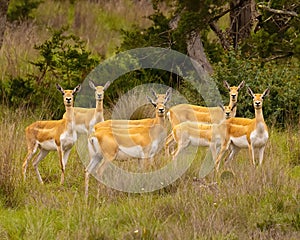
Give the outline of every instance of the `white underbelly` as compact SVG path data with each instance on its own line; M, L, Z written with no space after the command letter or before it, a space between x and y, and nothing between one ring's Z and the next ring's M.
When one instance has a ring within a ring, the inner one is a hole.
M136 146L128 147L119 146L120 151L118 153L117 158L121 160L126 159L131 157L132 158L144 158L145 156L144 151L143 153L143 148L139 145Z
M43 149L50 151L52 151L57 150L57 146L54 140L52 140L54 139L42 142L38 142L39 146Z
M201 146L208 147L210 143L207 139L203 138L190 137L191 145L196 146Z
M230 139L234 145L240 148L248 148L248 143L246 135L239 137L231 137Z

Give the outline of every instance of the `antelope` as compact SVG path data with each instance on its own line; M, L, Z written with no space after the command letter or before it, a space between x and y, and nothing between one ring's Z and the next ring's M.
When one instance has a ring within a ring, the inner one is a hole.
M191 145L196 146L209 147L212 153L213 159L216 160L216 145L220 138L217 134L218 134L218 130L219 124L202 124L204 123L186 121L174 126L171 133L168 136L166 141L165 148L168 155L169 151L169 145L174 142L178 143L177 144L177 148L170 154L173 156L173 160L175 160L180 152L184 149ZM222 107L224 114L224 118L227 119L231 118L234 113L235 103L232 107L228 106Z
M94 133L91 134L88 141L88 147L90 155L90 162L86 169L85 192L88 196L88 189L89 175L95 168L100 161L100 165L97 169L98 176L101 176L108 162L111 162L116 159L123 160L130 158L148 158L152 159L159 150L161 143L165 140L166 134L165 114L166 110L166 104L170 99L170 90L168 90L163 102L154 101L148 97L148 99L152 105L156 108L156 116L152 119L144 119L145 121L140 120L140 125L136 126L131 126L127 129L110 127L106 126L96 128Z
M248 148L249 152L249 156L252 160L252 164L256 166L255 160L255 156L257 152L259 156L259 165L261 165L263 161L264 151L266 145L269 137L268 128L264 120L263 113L262 109L263 101L270 91L268 87L262 94L254 94L250 87L247 87L248 92L253 99L253 104L255 111L255 119L239 118L240 125L238 119L233 118L226 120L225 124L223 124L223 130L221 131L222 137L222 142L221 149L217 157L215 164L216 170L218 171L221 160L225 152L231 145L232 151L229 156L228 161L232 159L235 154L242 148ZM247 125L243 125L246 120L248 123Z
M188 104L180 104L173 107L169 110L168 116L172 126L172 129L176 125L183 122L188 121L207 123L219 123L223 118L224 112L218 107L206 107ZM227 81L224 81L224 85L229 91L230 99L229 106L231 107L237 103L238 95L240 89L244 87L245 82L243 81L237 86L230 87ZM236 114L236 106L233 112L233 118Z
M94 108L86 108L74 107L75 125L76 132L80 134L90 134L95 129L93 129L95 124L99 122L103 122L104 121L103 112L103 105L104 93L106 89L110 86L110 82L109 81L103 86L95 86L94 82L90 80L89 82L89 86L95 91L96 107Z
M28 165L28 161L30 161L39 148L40 150L36 159L33 163L39 182L43 183L42 178L38 169L39 162L45 158L49 151L57 151L59 156L60 163L61 169L61 184L65 183L64 182L64 175L65 169L70 152L72 147L77 139L77 134L75 130L74 115L74 110L73 106L75 94L80 91L82 85L79 85L72 90L64 90L58 83L56 86L57 90L61 92L63 96L64 103L66 111L64 118L60 120L41 121L37 121L28 126L25 131L26 135L26 139L28 151L23 164L22 169L24 180L26 179L26 172Z
M97 131L98 128L108 127L117 128L121 128L125 129L133 127L141 126L146 124L148 125L152 125L155 121L157 119L153 118L146 118L148 119L132 120L108 120L101 122L97 123L94 127L94 131ZM158 94L152 89L151 88L152 93L156 100L156 104L161 103L163 103L167 100L165 99L170 99L171 95L171 92L172 88L169 88L166 92L165 94Z

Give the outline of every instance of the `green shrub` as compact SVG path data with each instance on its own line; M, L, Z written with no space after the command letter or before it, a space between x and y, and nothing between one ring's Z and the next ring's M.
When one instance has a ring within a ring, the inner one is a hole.
M10 22L18 21L22 21L33 18L33 13L32 15L33 10L37 9L39 5L44 1L42 0L12 0L9 6L8 13L7 17Z
M2 96L6 99L10 106L27 106L34 109L38 107L48 106L50 111L50 115L56 118L60 117L64 111L64 107L58 92L56 90L55 83L61 84L63 88L73 89L75 86L83 81L88 73L98 64L99 59L86 50L85 42L81 40L73 34L67 32L67 27L62 27L61 29L57 30L50 29L52 36L42 44L35 46L35 49L39 51L39 55L38 59L31 62L37 69L38 71L23 77L12 78L5 82L2 86L3 91ZM18 94L15 94L17 89Z
M223 60L214 66L215 73L213 77L217 83L220 91L225 98L224 102L226 104L228 100L226 91L222 85L224 80L228 81L231 85L238 85L243 79L246 83L246 86L249 86L255 93L262 93L268 86L270 89L270 95L265 99L264 106L264 116L268 124L275 125L279 127L285 127L286 125L290 125L294 126L298 123L300 111L299 100L300 85L299 64L300 63L291 61L278 63L271 62L263 64L257 60L250 60L243 58L238 54L234 52L230 52L227 56L223 56ZM240 92L238 104L237 116L244 117L254 117L254 112L251 98L247 93L245 88Z

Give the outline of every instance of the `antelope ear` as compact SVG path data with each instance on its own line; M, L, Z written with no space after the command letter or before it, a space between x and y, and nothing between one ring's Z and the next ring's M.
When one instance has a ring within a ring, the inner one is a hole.
M104 91L110 86L111 82L110 81L106 82L106 83L103 88Z
M223 82L224 87L228 89L229 90L230 90L230 86L228 82L225 80Z
M147 97L148 101L155 107L157 106L156 102L154 102L148 95Z
M172 87L168 88L168 90L167 90L165 95L168 97L171 96L172 92L172 88L170 88Z
M94 91L96 88L96 87L93 81L91 80L89 80L89 85Z
M76 86L73 90L72 94L74 95L80 91L81 89L81 85L80 84Z
M164 102L165 105L168 101L170 101L172 94L172 88L169 88L166 92L165 96L166 95Z
M245 83L244 79L239 85L237 89L238 89L238 91L242 88L244 87Z
M270 92L270 89L268 88L263 92L262 96L263 100L266 96L268 96Z
M157 95L153 88L151 88L151 91L154 97L157 98Z
M254 98L254 94L250 87L247 87L247 91L250 96Z
M60 91L63 95L64 93L64 89L57 83L56 82L56 87L58 91Z

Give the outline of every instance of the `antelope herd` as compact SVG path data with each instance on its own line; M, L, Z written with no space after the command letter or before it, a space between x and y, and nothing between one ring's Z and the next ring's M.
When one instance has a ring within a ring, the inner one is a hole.
M155 108L156 116L152 118L137 120L104 120L103 113L103 102L105 90L111 85L109 81L103 86L97 86L90 80L89 85L95 92L96 108L82 108L74 107L74 95L81 90L80 84L72 90L64 90L60 85L56 85L57 89L62 93L66 112L61 120L43 121L34 122L26 128L26 139L28 151L23 164L23 177L26 178L26 171L28 163L39 149L39 153L33 163L39 181L43 183L38 167L39 162L45 158L49 151L57 151L59 156L61 171L61 184L64 184L64 175L66 166L71 149L77 140L77 134L88 134L88 149L90 161L86 169L85 187L87 195L89 174L96 171L98 176L102 176L108 162L118 159L138 158L150 162L161 149L165 149L167 155L171 154L174 161L182 150L190 145L209 147L215 164L215 171L219 170L220 163L226 151L230 151L224 162L230 161L242 148L248 149L251 162L256 165L255 158L257 154L260 166L263 162L264 150L269 137L268 128L264 120L262 108L264 98L270 93L268 88L261 94L256 94L247 86L247 91L253 99L255 115L254 119L236 117L237 102L239 92L245 85L244 80L237 86L231 86L224 80L224 86L229 92L230 99L228 106L205 107L188 104L181 104L173 106L167 111L166 105L172 96L170 87L164 94L157 94L152 88L153 99L147 96L148 100ZM172 129L168 135L168 119Z

